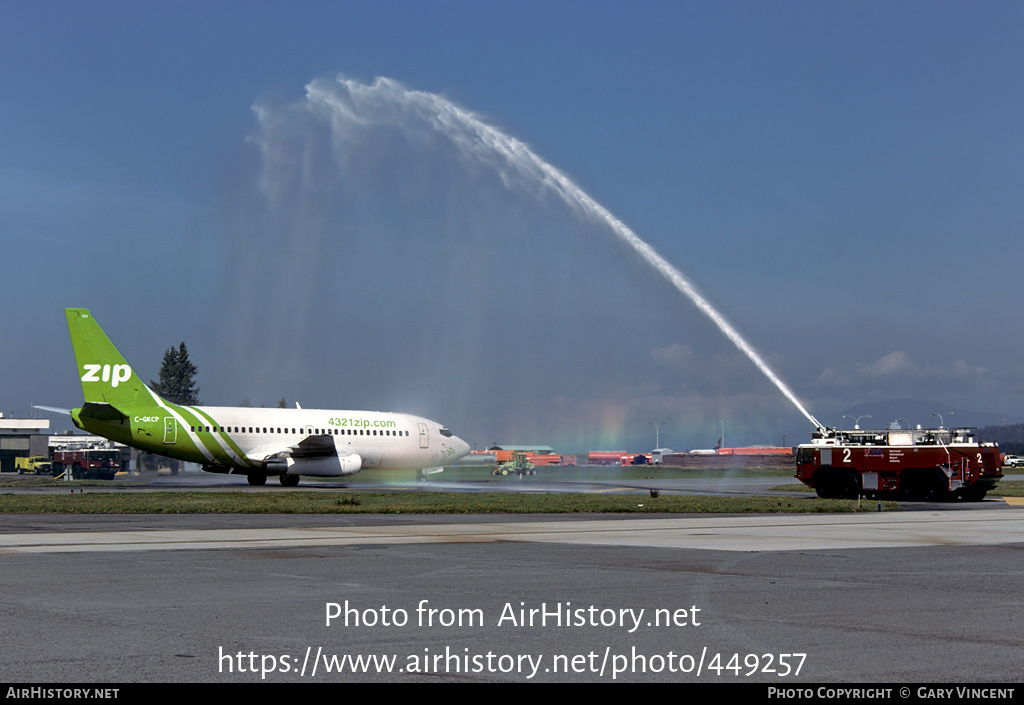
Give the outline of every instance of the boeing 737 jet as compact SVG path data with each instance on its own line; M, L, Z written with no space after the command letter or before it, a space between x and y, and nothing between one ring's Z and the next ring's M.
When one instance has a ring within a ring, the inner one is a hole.
M425 470L450 465L469 452L469 445L436 422L405 414L362 411L189 406L178 405L161 398L144 384L87 310L68 308L66 314L84 396L83 407L70 410L73 421L78 428L142 450L201 465L207 472L245 474L250 485L264 485L269 475L278 475L283 486L296 486L301 475L323 477L350 475L365 469Z

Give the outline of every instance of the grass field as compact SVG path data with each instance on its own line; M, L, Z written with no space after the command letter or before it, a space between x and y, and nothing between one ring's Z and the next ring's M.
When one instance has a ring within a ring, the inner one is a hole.
M720 497L665 495L654 497L643 495L477 493L341 491L337 493L269 490L265 492L220 491L132 492L92 492L84 488L83 492L63 494L0 494L0 513L134 514L261 513L289 514L362 513L391 514L602 513L796 513L878 511L877 503L866 502L860 508L856 501L794 498ZM885 510L898 509L897 503L882 503Z
M801 483L783 482L773 488L781 497L733 497L627 494L476 492L445 491L431 492L397 492L361 490L355 476L344 478L345 487L336 492L289 490L271 486L261 490L159 491L147 480L62 482L46 477L20 476L6 473L0 477L0 513L136 514L259 513L305 514L342 513L418 514L573 513L797 513L879 511L879 502L789 497L785 493L807 491ZM637 468L586 468L543 471L530 481L578 479L638 482L648 479L747 477L793 478L791 467L762 470L697 470ZM494 478L485 470L470 467L447 469L443 474L443 483L488 482L502 486L519 481L516 477ZM1004 481L989 496L1024 497L1024 482ZM49 488L54 491L26 494L2 491L4 487ZM415 474L399 473L384 479L398 485L416 480ZM882 511L899 510L897 502L881 502ZM364 476L380 483L382 476ZM152 486L152 491L137 491Z

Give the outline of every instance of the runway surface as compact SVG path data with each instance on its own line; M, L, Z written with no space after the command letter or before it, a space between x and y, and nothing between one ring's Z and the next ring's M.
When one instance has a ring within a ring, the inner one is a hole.
M628 521L593 519L503 522L478 516L478 522L452 524L439 521L393 526L307 526L264 528L0 533L0 553L37 553L270 548L447 543L517 542L738 551L778 551L919 546L1007 544L1024 540L1024 513L971 510L953 513L941 512L878 513L843 515L706 516L689 518L632 518Z
M1024 545L1024 512L999 504L1002 510L914 511L844 515L649 517L506 516L0 516L0 619L5 644L5 681L38 683L215 682L435 682L439 681L764 683L786 686L811 683L1000 683L1021 680L1020 657L1024 651L1021 549Z
M604 472L571 471L551 472L545 477L492 477L486 471L478 471L475 476L463 470L459 477L429 476L422 481L405 474L398 479L380 480L372 474L346 481L303 478L299 487L302 491L334 491L343 490L421 492L573 493L646 494L653 488L668 494L727 496L774 496L780 493L772 488L782 484L794 484L796 479L785 477L707 477L685 478L674 477L628 478L616 477L617 473L604 469ZM119 479L112 483L91 484L88 492L138 492L175 490L267 492L282 491L276 480L270 479L265 487L250 487L243 476L214 475L202 473L191 473L182 475ZM68 492L67 488L58 485L6 487L1 491L19 494L58 494ZM785 492L785 496L814 497L814 491L804 492Z

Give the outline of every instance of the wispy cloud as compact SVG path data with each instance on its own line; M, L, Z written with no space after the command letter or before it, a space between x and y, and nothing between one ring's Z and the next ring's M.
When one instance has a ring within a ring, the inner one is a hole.
M880 383L898 385L923 381L960 380L983 377L990 372L986 367L971 364L963 360L958 360L945 365L932 365L915 363L905 351L895 350L870 363L854 363L850 365L825 367L819 375L817 380L819 385L826 388L837 389L859 385L876 385Z

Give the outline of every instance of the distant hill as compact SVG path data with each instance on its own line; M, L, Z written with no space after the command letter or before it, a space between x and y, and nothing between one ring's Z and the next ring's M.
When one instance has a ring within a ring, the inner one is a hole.
M1015 451L1005 444L1024 444L1024 437L1013 440L1012 432L1004 429L1024 427L1024 416L1013 418L1003 414L979 412L952 407L941 401L904 398L856 405L835 414L814 415L826 426L852 430L855 418L867 415L872 418L861 418L859 426L863 429L879 429L898 419L904 420L901 425L905 428L924 427L938 427L939 419L931 414L942 414L942 425L946 427L978 427L980 439L999 442L1002 452L1024 455L1024 446ZM788 428L785 435L786 442L793 445L809 442L810 438L809 426ZM990 435L984 436L982 430Z
M1000 450L1005 453L1024 455L1024 424L1018 423L1016 424L1007 424L996 426L988 426L979 428L978 433L979 440L986 441L993 441L999 444Z
M1021 418L1007 418L1006 414L975 411L951 407L945 403L932 400L908 399L897 399L886 401L860 404L836 414L819 419L827 426L837 426L841 428L852 428L853 420L842 416L854 417L870 415L871 419L861 419L860 428L880 428L898 419L905 420L900 424L905 428L913 428L919 425L923 427L937 427L940 422L939 417L932 414L941 414L943 427L987 427L1004 426L1009 423L1020 425Z

